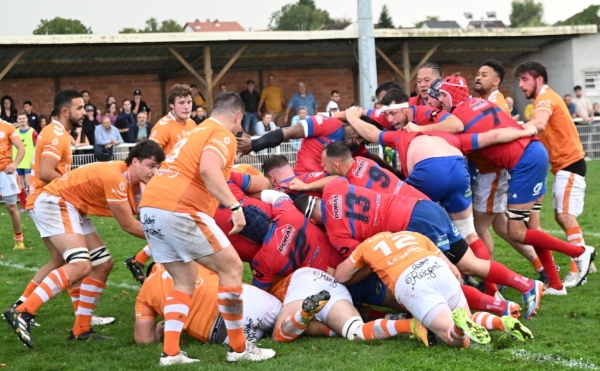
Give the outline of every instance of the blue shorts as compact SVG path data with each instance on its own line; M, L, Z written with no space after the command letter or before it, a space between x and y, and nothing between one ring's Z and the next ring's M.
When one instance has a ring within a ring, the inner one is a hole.
M373 273L363 280L357 283L346 286L352 297L353 304L357 309L364 303L375 305L382 305L386 294L386 286L376 273Z
M548 170L549 158L547 150L540 141L532 141L526 148L523 154L515 167L508 171L511 177L508 181L508 197L507 201L508 205L526 204L534 201L546 193L546 181Z
M19 176L23 176L27 174L31 174L31 169L17 169L17 173Z
M408 231L420 233L427 237L443 252L449 249L450 245L462 239L462 237L456 227L454 226L445 210L433 201L421 200L415 205L409 222L407 228Z
M420 161L415 167L407 179L405 181L425 194L434 202L438 202L445 208L447 212L454 213L462 211L468 208L472 202L472 196L469 173L466 162L462 156L450 156L446 157L431 158Z

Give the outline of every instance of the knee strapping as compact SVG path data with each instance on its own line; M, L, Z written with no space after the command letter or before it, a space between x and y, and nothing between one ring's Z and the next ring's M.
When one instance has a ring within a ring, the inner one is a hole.
M86 261L90 261L91 259L90 255L87 249L83 247L75 248L66 250L63 254L63 258L67 264L81 262Z
M463 238L465 238L470 235L472 234L476 234L474 223L473 215L471 214L470 216L464 219L452 220L453 223L456 227Z
M355 336L357 335L357 331L360 327L364 323L361 317L357 316L354 316L349 319L346 322L343 326L342 331L342 336L343 336L349 340L354 340Z
M98 266L110 260L111 258L110 251L104 246L103 246L89 252L91 259L91 263L93 267Z
M532 211L528 210L512 209L508 208L506 211L506 216L507 214L508 219L512 220L521 221L528 223L531 212Z
M534 203L534 204L533 208L531 212L541 212L542 207L542 203L537 203L538 202Z

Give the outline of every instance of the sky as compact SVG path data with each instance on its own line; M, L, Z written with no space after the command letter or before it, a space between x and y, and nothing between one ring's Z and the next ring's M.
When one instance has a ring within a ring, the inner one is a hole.
M296 0L194 0L180 2L169 8L164 0L140 0L131 2L119 0L82 1L66 0L0 0L0 7L3 11L4 16L0 25L0 35L30 35L42 19L51 19L58 16L80 20L96 34L103 35L116 34L124 27L143 28L147 19L154 17L159 20L172 19L182 24L198 19L203 20L237 21L247 30L264 30L268 28L271 14L286 4L296 2ZM488 1L462 0L427 0L423 3L419 0L371 0L374 23L376 23L383 4L387 4L395 26L410 27L429 16L439 16L441 20L455 20L464 27L468 22L462 13L471 12L475 18L479 19L489 11L495 11L498 19L508 25L511 8L511 0ZM551 24L567 18L593 4L600 4L600 0L542 0L544 7L544 22ZM333 18L342 18L357 19L357 0L316 0L317 7L328 11Z

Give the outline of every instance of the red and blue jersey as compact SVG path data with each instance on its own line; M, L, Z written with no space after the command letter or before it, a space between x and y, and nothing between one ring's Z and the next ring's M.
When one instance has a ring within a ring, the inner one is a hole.
M412 105L408 107L412 110L413 117L412 122L418 125L427 125L440 122L448 118L451 114L445 111L429 106L414 106ZM380 125L385 129L395 131L396 127L389 122L383 110L379 109L371 109L367 111L367 117Z
M296 178L307 184L309 184L324 178L328 176L325 172L313 172L312 173L300 174L296 174L292 177L283 180L273 187L274 190L280 192L285 193L293 199L302 195L314 196L321 198L322 192L318 191L297 191L289 189L289 184L292 180Z
M302 145L296 156L297 160L294 169L295 173L302 174L323 171L321 156L323 150L328 143L336 141L344 142L345 138L344 126L343 122L335 118L329 118L318 115L308 117L298 123L303 126L305 138L302 141ZM362 145L351 149L353 156L368 156L368 151L366 146Z
M327 231L330 242L344 257L348 257L361 242L383 231L394 232L406 230L410 220L413 209L418 199L404 196L385 194L350 184L347 178L341 177L328 183L323 190L323 198L321 204L321 210L323 221Z
M418 95L417 96L411 97L409 99L409 105L414 106L428 106L427 102L422 96Z
M245 192L249 189L251 177L249 175L240 173L233 171L227 183L229 188L240 204L245 206L252 205L258 207L270 216L272 210L272 206L252 197L249 197ZM242 261L250 263L259 250L261 245L244 238L238 234L227 236L232 245L238 253ZM215 212L214 219L218 227L227 235L233 227L231 220L231 210L226 206L219 204Z
M397 194L409 197L428 200L427 196L412 186L404 182L388 170L380 167L377 163L372 160L362 157L355 157L351 166L345 176L348 180L350 184L366 188L378 192L386 194Z
M294 205L290 199L285 198L277 201L273 206L271 217L273 221L260 249L252 261L253 285L268 291L276 277L285 277L301 267L311 267L325 271L330 267L335 267L345 259L333 248L324 232L308 220Z

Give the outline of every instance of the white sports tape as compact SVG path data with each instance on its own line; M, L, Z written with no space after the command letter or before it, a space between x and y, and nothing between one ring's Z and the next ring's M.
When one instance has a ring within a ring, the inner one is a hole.
M81 247L77 248L74 248L66 250L63 254L63 258L67 264L85 261L89 261L91 258L87 248Z
M468 235L476 233L474 225L473 217L472 213L468 218L464 219L456 220L452 220L453 223L456 227L460 233L463 238L466 238Z
M91 251L90 250L91 262L92 266L98 266L110 260L111 256L109 250L104 246L98 248Z

